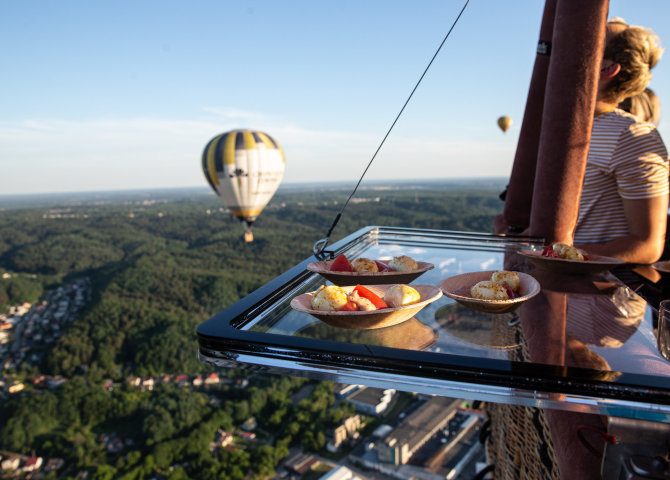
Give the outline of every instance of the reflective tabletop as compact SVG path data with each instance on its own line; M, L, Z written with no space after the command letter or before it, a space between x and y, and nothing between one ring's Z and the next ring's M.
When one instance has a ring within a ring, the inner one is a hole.
M657 314L652 301L636 293L633 279L645 280L625 268L586 274L563 273L547 265L539 266L516 252L542 249L541 241L481 234L368 226L332 246L332 254L381 259L404 254L420 261L431 263L435 266L410 283L414 285L438 285L442 280L464 273L506 269L530 274L540 283L541 292L511 312L496 314L473 310L444 295L428 305L407 321L386 328L360 329L333 327L309 314L291 309L291 299L331 283L305 267L317 259L310 258L197 327L200 360L214 365L260 369L271 372L380 387L461 398L666 422L670 422L670 363L659 352L655 328Z

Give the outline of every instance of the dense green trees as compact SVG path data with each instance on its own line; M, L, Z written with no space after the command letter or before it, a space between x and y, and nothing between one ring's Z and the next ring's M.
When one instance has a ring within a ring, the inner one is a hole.
M38 301L42 296L44 289L44 285L48 284L48 280L42 277L37 278L37 275L17 274L15 273L7 278L0 278L0 311L4 311L11 305L21 304L25 302L34 303Z
M194 374L211 370L197 360L195 328L201 322L311 255L312 244L326 233L350 191L337 189L330 191L280 191L254 225L255 242L244 243L241 226L224 212L214 195L190 197L163 197L140 202L46 206L0 210L0 272L9 272L9 279L0 279L0 306L38 300L45 289L76 275L89 275L94 286L93 300L48 351L40 370L44 373L64 375L69 381L54 391L31 390L0 402L0 449L66 458L72 478L79 469L86 469L94 479L147 479L159 472L171 479L268 477L292 445L302 444L307 451L323 449L326 431L352 412L351 406L335 407L331 384L318 383L307 398L296 404L290 399L307 381L299 378L254 376L247 390L224 385L207 392L164 384L146 392L124 384L127 375ZM502 208L496 190L455 190L434 187L387 190L362 189L348 208L331 238L333 242L367 225L380 225L480 231L490 231L493 217ZM266 441L240 441L234 449L209 449L218 429L237 430L248 417L255 416ZM127 440L121 453L108 452L101 438L114 434ZM113 379L118 385L110 391L101 385L104 379ZM245 375L230 370L223 376Z

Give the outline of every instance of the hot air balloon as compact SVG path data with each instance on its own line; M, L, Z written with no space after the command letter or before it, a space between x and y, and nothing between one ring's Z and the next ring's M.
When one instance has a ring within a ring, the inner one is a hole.
M508 130L512 123L512 119L508 116L500 116L502 117L498 118L497 123L499 127L503 132L504 133Z
M253 238L250 227L274 194L282 179L285 168L284 152L274 138L262 132L249 130L234 130L216 136L207 143L202 155L202 166L204 174L209 184L232 214L245 225L245 241L250 242Z

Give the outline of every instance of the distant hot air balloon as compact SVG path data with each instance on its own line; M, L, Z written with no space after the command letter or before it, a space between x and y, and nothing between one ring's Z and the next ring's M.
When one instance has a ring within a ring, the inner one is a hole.
M245 241L250 242L254 238L249 228L274 194L282 179L285 168L285 158L280 145L270 136L262 132L247 130L235 130L215 136L206 146L202 155L202 166L204 174L209 184L232 214L245 224Z
M512 124L512 119L508 116L500 116L502 117L498 118L497 123L501 130L502 130L504 134L509 128Z

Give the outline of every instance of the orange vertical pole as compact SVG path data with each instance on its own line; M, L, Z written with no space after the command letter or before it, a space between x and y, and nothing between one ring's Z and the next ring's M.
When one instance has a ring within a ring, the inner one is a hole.
M597 88L605 36L605 30L609 0L558 0L553 28L552 51L547 77L539 147L530 219L530 235L543 237L548 241L572 242L578 215L578 211L595 107Z

